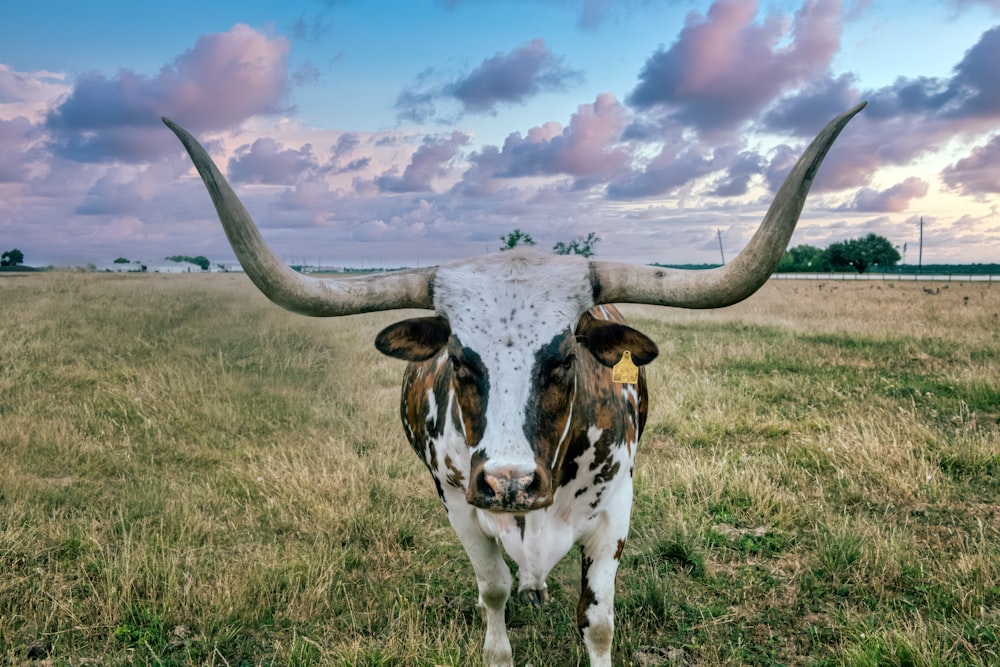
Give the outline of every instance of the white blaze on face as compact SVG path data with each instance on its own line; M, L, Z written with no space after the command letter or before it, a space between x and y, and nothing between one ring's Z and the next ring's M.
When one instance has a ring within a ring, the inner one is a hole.
M478 354L487 371L489 384L485 431L479 446L493 464L533 465L534 455L524 433L525 409L531 388L532 370L537 352L558 334L574 327L580 315L594 304L587 260L577 256L554 257L529 250L515 250L484 257L474 262L438 269L434 285L435 309L448 318L453 334L462 345Z

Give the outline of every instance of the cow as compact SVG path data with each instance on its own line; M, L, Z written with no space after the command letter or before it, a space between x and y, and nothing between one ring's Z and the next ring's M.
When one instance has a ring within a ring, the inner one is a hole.
M251 217L202 146L185 129L164 118L188 152L211 197L232 246L247 275L265 295L283 308L309 316L337 316L393 309L427 309L434 313L393 323L378 334L374 344L381 353L406 361L399 409L406 437L429 471L447 516L474 567L485 624L484 663L490 666L514 664L504 616L513 583L500 546L518 566L518 590L535 606L547 600L547 574L575 545L580 547L582 572L577 621L591 666L611 666L616 576L628 533L632 500L632 471L648 408L644 369L658 354L655 342L627 324L613 303L629 303L703 309L725 307L747 298L766 282L784 253L819 165L840 132L865 103L830 120L794 165L748 246L727 265L711 270L689 271L516 250L431 267L364 276L312 278L291 270L266 246Z

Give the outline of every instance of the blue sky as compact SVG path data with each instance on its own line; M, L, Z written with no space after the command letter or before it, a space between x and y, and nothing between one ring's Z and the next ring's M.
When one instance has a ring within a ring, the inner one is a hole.
M919 218L925 218L924 262L1000 262L1000 1L898 2L820 0L776 2L656 2L649 0L463 0L259 2L39 2L0 8L0 249L20 248L30 264L105 264L119 256L150 261L173 254L206 255L218 263L232 258L207 196L159 115L168 115L198 135L227 174L274 248L290 262L397 265L438 262L497 250L500 235L520 227L544 246L597 232L599 258L648 262L716 262L719 230L729 258L747 242L794 157L828 119L866 98L870 106L848 126L824 165L792 242L821 246L875 232L908 249L906 259L914 263Z

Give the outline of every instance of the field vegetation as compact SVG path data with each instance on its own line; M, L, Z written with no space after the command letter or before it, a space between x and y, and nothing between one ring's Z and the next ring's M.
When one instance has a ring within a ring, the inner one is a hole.
M0 665L477 665L483 636L471 567L447 522L427 472L405 442L397 414L402 363L379 355L371 344L377 330L404 315L383 313L333 320L303 319L269 304L242 275L121 275L49 273L0 278ZM652 414L638 456L632 535L619 568L615 662L621 665L704 665L915 666L1000 665L1000 285L915 283L772 282L747 302L718 312L628 307L630 320L660 344L661 356L650 368ZM549 580L553 601L536 611L513 597L508 614L517 665L586 665L574 624L580 559L571 553Z

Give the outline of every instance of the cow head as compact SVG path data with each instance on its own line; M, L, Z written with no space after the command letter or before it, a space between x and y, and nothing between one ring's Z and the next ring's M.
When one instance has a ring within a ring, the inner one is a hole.
M632 327L594 317L587 310L594 302L588 279L589 264L581 258L568 257L555 262L550 258L527 250L438 270L433 287L438 316L403 320L384 329L376 338L376 347L384 354L416 363L447 358L447 365L442 369L461 416L461 430L469 451L467 501L482 509L520 513L552 504L558 460L569 431L579 374L596 365L613 366L628 349L636 365L648 364L657 354L656 345ZM525 297L524 285L541 285Z

